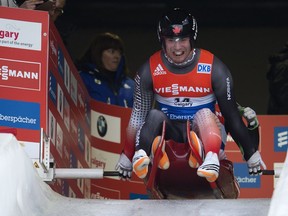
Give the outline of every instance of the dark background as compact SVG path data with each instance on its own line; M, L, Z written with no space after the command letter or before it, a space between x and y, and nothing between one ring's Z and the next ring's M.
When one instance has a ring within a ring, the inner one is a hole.
M76 62L84 53L96 33L108 31L118 34L125 42L127 60L132 76L137 70L149 57L152 53L160 48L156 34L157 21L166 10L175 7L182 7L188 9L198 22L199 32L197 46L211 51L229 67L234 78L236 96L240 104L253 107L258 114L266 114L268 99L268 84L266 76L269 66L268 57L282 48L288 39L288 0L278 0L239 0L235 1L211 0L186 1L182 0L175 1L151 0L139 1L135 0L123 1L67 0L63 15L55 21L72 59Z

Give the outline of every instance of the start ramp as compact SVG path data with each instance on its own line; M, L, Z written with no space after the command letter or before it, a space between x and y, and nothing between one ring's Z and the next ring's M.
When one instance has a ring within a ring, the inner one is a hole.
M250 215L265 216L268 214L271 199L248 199L226 200L214 200L210 199L196 200L113 200L104 199L106 200L70 198L62 196L51 189L47 183L43 182L26 153L13 134L5 133L0 133L0 169L2 173L2 178L0 178L0 203L1 215L10 216L64 216L82 216L107 215L111 216L115 215L119 216L124 215L180 215L214 215L212 216L221 215L246 216Z

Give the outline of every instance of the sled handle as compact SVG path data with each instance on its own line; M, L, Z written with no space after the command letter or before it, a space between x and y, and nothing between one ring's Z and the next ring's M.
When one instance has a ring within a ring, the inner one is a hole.
M120 176L119 172L117 171L105 171L101 168L80 168L82 169L76 168L55 168L54 171L54 178L58 179L102 179L105 177Z
M120 173L117 171L104 171L103 173L103 177L109 177L116 176L120 176Z
M280 174L282 169L280 168L276 168L278 169L270 170L262 170L262 175L274 175L275 178L279 178L280 176Z

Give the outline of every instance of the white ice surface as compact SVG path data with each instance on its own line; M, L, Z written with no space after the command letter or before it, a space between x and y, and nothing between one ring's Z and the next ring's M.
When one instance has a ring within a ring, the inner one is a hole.
M287 216L288 214L288 155L287 153L286 157L282 170L280 174L280 177L278 181L272 197L271 204L269 211L269 216Z
M44 215L51 216L72 216L76 215L87 216L97 215L106 216L146 216L191 216L189 215L198 216L266 216L269 208L270 199L257 199L251 200L252 199L225 200L106 200L90 200L66 199L66 201L62 200L59 205L56 206L59 208L52 208Z
M220 216L248 216L252 215L263 216L267 216L270 204L270 199L248 199L226 200L130 200L103 200L79 199L63 197L55 192L45 183L41 180L24 150L12 134L0 134L0 169L1 173L0 184L0 215L3 216L107 216L123 216L144 216L179 215L209 216L207 215Z

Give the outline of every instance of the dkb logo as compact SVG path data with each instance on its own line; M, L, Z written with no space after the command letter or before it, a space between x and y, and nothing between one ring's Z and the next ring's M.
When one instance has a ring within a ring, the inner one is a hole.
M197 67L197 73L205 73L209 74L211 71L211 64L199 63Z

